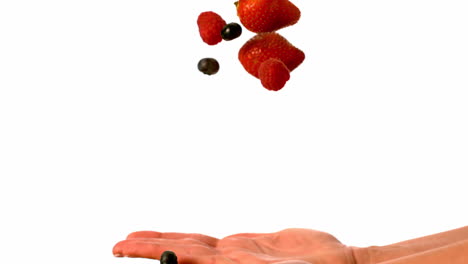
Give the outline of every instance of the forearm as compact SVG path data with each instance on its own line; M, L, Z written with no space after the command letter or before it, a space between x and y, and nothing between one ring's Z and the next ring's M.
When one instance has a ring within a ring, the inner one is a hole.
M413 257L419 254L427 253L432 250L440 249L444 252L449 249L442 249L442 248L457 244L459 242L468 240L468 226L466 227L460 228L432 235L405 241L385 246L373 246L365 248L353 248L357 262L357 264L374 264L381 263L386 261L395 260L406 257ZM449 250L453 251L459 248L459 246ZM430 254L436 254L434 252Z
M392 260L381 262L378 264L438 264L442 263L459 264L464 264L468 263L468 240L465 240L451 244L447 246L437 248L425 251L412 255L410 255Z

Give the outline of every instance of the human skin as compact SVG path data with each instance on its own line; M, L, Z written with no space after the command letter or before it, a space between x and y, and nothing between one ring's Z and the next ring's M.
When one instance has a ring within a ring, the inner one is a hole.
M425 264L440 263L465 264L468 257L468 227L465 227L441 233L384 246L358 247L346 246L333 236L324 232L308 229L292 228L273 233L245 233L237 234L220 239L200 234L176 233L163 233L151 231L133 232L124 240L116 244L113 249L114 255L118 257L134 257L158 259L162 253L167 250L173 251L178 255L179 264L378 264Z
M468 225L461 228L404 241L384 246L374 246L363 248L353 248L354 255L356 256L356 262L360 264L428 264L437 263L464 264L468 263Z
M137 232L130 234L127 239L116 244L113 250L114 255L118 256L137 257L156 259L166 250L174 251L178 257L179 264L271 264L275 263L288 264L354 264L351 248L344 245L333 236L324 232L307 229L298 229L294 228L272 233L242 233L219 239L199 234L163 233L149 231Z

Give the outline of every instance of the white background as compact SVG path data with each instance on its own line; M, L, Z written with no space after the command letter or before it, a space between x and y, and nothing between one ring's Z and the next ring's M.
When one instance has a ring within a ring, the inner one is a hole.
M285 88L277 93L265 90L257 79L247 74L237 60L237 50L254 34L245 30L240 38L213 46L206 45L199 37L196 22L199 12L211 10L223 16L227 22L238 22L232 0L167 1L119 0L44 1L2 0L0 4L0 202L2 214L0 221L0 262L5 263L154 263L144 259L116 259L111 252L113 245L132 231L143 230L194 232L220 237L239 232L272 232L291 227L313 228L331 233L346 244L357 246L382 245L463 226L468 223L467 201L468 151L468 65L468 2L448 0L342 1L293 1L303 12L298 24L279 32L306 54L306 60L293 73ZM209 77L198 72L196 65L202 57L216 57L222 66L218 74Z

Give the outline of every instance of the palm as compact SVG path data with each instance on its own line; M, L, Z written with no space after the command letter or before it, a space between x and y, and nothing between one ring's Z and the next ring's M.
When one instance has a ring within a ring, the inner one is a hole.
M162 253L167 250L175 251L181 264L270 264L282 262L290 264L353 264L351 249L344 245L331 235L326 233L307 229L287 229L279 232L264 234L242 233L219 239L198 234L146 232L136 232L129 235L127 239L116 244L113 252L117 256L137 257L158 259Z

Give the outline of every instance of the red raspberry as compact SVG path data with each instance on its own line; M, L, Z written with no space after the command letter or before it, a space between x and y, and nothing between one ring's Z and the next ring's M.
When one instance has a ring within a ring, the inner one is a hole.
M274 58L270 58L262 62L258 70L258 74L262 84L267 90L277 91L283 88L285 84L290 78L290 72L286 65L280 60Z
M226 24L225 20L223 20L221 16L211 11L203 12L199 15L197 21L200 35L203 41L209 45L215 45L222 41L222 37L221 33L223 29Z

